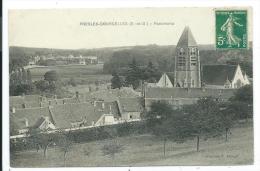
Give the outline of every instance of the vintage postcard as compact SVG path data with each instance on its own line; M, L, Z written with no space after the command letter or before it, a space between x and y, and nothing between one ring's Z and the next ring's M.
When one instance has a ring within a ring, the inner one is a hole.
M253 62L253 7L216 7L211 7L106 8L94 9L87 8L77 9L8 9L9 82L10 160L10 167L15 168L83 167L134 166L227 166L254 165L254 159Z

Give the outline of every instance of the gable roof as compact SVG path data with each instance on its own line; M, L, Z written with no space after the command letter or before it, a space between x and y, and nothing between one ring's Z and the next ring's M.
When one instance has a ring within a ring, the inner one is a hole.
M113 114L115 118L116 117L118 118L120 114L117 102L115 101L111 102L99 101L94 101L95 105L94 107L95 109L95 113L104 114Z
M142 102L143 104L142 98L119 98L119 104L122 111L123 112L140 112L144 109L143 108Z
M46 117L40 117L37 122L33 125L33 128L39 128L46 119L44 118Z
M10 102L10 104L21 104L27 102L39 102L39 101L41 97L43 98L42 96L36 95L25 95L23 96L10 96L9 100Z
M146 98L164 99L175 98L198 98L210 96L217 97L221 96L223 99L227 99L231 97L234 93L237 90L233 89L209 89L193 88L188 89L186 88L176 88L178 87L170 88L156 88L152 87L154 88L147 88L146 93Z
M197 46L197 44L195 40L189 27L187 26L186 26L183 31L181 36L177 44L177 46Z
M51 119L51 114L49 108L47 107L42 107L40 108L32 108L20 109L16 109L15 113L13 113L9 114L13 117L10 118L15 122L19 129L24 129L30 127L34 126L38 121L41 117L50 117ZM28 127L27 127L25 123L26 119L28 122Z
M55 99L47 100L49 101L45 102L45 105L53 105L51 106L55 105L68 104L74 103L78 103L83 102L83 100L79 98L73 97L71 98L65 98L59 99Z
M174 84L174 72L168 72L166 73L172 84L173 86Z
M227 79L230 81L233 79L237 68L237 65L204 65L202 68L202 82L209 85L223 85L225 84Z
M118 100L118 98L123 97L138 97L140 96L138 92L135 91L131 88L127 87L123 87L120 89L116 89L102 90L86 93L84 96L86 101L89 100L102 100L107 101L109 102Z
M104 113L96 113L93 105L89 103L75 103L73 104L57 105L52 107L51 110L54 122L54 125L58 128L69 128L72 126L71 123L79 122L83 120L86 120L86 125L88 126L92 125L92 121L96 122L103 114Z
M170 79L166 73L163 73L160 79L157 84L159 87L173 87L173 85Z

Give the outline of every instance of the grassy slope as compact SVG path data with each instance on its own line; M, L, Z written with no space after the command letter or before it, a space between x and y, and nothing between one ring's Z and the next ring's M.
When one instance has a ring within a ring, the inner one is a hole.
M205 141L201 141L200 152L196 152L196 140L191 140L182 144L178 144L170 142L167 142L166 153L166 158L163 157L163 142L155 137L148 135L125 137L118 138L119 143L124 145L124 149L122 153L116 155L114 159L104 156L101 150L104 144L110 140L79 144L74 145L68 154L66 166L116 166L137 166L160 165L232 165L253 164L253 131L252 126L244 124L240 126L232 129L232 133L228 142L224 142L224 136ZM20 152L11 163L13 167L45 167L64 166L62 154L58 148L48 149L48 158L44 160L42 151L38 152L34 151ZM84 149L91 148L90 156L84 155Z

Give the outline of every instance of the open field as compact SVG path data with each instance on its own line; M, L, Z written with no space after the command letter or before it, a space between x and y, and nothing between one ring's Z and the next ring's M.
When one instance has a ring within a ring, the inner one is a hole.
M67 155L66 166L131 166L165 165L244 165L253 163L253 129L251 124L243 124L238 127L231 129L232 133L229 137L229 141L225 142L224 136L215 138L214 139L202 140L200 144L200 151L196 152L196 140L190 140L182 144L178 144L168 141L166 145L166 158L163 157L163 141L151 135L145 135L122 137L116 139L119 143L123 145L124 150L122 152L115 155L114 159L108 156L104 156L101 149L106 144L113 140L106 140L72 145L73 146ZM42 151L37 152L33 150L17 153L15 158L11 160L11 167L51 167L64 166L63 155L59 148L48 149L47 158L45 159ZM86 151L90 152L90 154L86 156Z
M38 67L32 68L30 69L32 77L32 80L39 80L44 78L44 74L48 71L52 70L56 70L62 80L67 80L73 78L78 82L82 81L80 80L85 80L89 82L95 82L96 80L105 81L110 81L110 80L112 76L103 73L103 64L100 64L96 65L74 65L54 66Z

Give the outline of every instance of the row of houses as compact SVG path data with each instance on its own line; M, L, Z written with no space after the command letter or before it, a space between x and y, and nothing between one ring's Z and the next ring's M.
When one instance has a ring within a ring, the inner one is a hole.
M125 122L135 121L140 119L141 112L143 111L143 103L142 98L138 97L123 98L119 98L115 101L105 101L101 100L85 101L82 97L76 96L72 98L60 99L46 99L45 97L33 95L34 96L12 97L10 99L10 126L12 131L10 135L15 135L24 134L30 129L38 129L48 131L60 129L83 128L107 125L120 123ZM26 100L26 104L32 104L31 100L36 102L34 104L40 103L39 105L23 107L17 107L21 102L23 105Z
M28 66L32 66L37 65L37 64L40 60L45 61L55 61L55 63L71 64L88 65L94 64L98 64L98 57L96 56L83 56L81 55L77 56L70 55L66 56L60 56L56 57L50 56L34 56L30 57L29 61Z
M79 128L92 127L135 121L141 119L141 115L145 110L149 111L153 102L162 102L170 104L174 108L178 108L184 105L196 103L199 98L211 96L221 101L226 101L234 94L237 89L223 89L201 88L180 88L176 87L172 88L162 87L145 87L143 94L145 96L119 97L110 100L105 100L98 98L90 99L76 93L75 97L60 99L54 98L50 99L40 96L34 95L10 97L10 124L13 131L11 135L25 134L30 128L44 130L49 130ZM109 98L109 93L105 95Z

